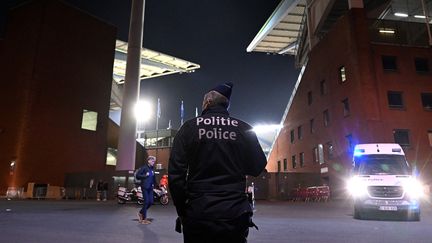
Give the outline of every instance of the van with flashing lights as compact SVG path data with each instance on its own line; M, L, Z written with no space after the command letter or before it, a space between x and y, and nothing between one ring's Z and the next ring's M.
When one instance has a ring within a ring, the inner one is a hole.
M375 213L375 217L379 212L400 214L411 220L416 221L420 221L420 199L423 194L423 188L421 184L413 174L409 164L407 161L403 150L399 144L382 143L376 144L359 144L355 146L353 157L353 167L351 177L347 184L347 188L353 198L354 206L354 218L359 219L365 218L368 213Z

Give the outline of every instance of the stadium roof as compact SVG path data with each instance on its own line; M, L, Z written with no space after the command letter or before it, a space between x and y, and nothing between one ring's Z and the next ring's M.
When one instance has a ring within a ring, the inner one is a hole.
M178 73L190 73L201 67L200 65L175 57L151 50L150 49L142 48L141 55L140 80L146 79ZM110 111L120 110L122 105L123 91L123 86L125 78L127 54L128 43L118 40L116 42L114 65L113 70L113 79L111 91Z
M187 73L192 72L200 67L200 65L191 62L172 56L148 49L142 48L141 56L141 60L140 79L145 79L167 75L177 73ZM127 51L128 43L118 40L116 41L115 56L113 71L113 79L119 84L124 83L126 68Z
M304 13L306 5L306 0L282 0L280 3L261 29L252 41L247 48L247 52L260 52L295 55L296 47L304 19Z
M303 49L310 49L310 43L304 39L310 38L309 33L320 38L327 32L340 16L347 12L349 8L349 0L322 0L318 1L304 0L282 0L279 4L247 48L247 52L264 52L268 53L297 55L304 56ZM432 0L423 0L424 5L421 0L416 1L400 0L363 0L363 5L366 10L368 18L375 19L394 20L399 21L425 23L425 17L432 23ZM308 8L312 19L311 23L307 24L305 8ZM428 11L425 16L423 8ZM308 26L312 30L307 30Z

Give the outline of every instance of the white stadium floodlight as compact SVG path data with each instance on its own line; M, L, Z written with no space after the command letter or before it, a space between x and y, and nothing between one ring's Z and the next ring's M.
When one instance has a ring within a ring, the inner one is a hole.
M138 122L142 122L146 121L150 119L152 115L152 106L150 102L149 101L141 100L137 102L134 108L134 110L135 116Z

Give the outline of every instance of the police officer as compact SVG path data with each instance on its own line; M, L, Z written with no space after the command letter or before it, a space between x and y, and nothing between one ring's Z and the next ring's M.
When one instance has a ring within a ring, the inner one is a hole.
M179 217L177 222L182 224L184 242L188 243L195 242L205 243L210 242L245 242L248 234L248 228L254 225L251 220L252 210L245 192L246 184L246 175L257 176L263 171L266 165L266 158L250 125L236 118L229 116L228 109L233 84L231 82L219 85L205 94L202 106L203 110L202 115L186 122L180 129L175 137L169 161L169 186L176 209ZM181 227L177 225L175 229L181 233Z

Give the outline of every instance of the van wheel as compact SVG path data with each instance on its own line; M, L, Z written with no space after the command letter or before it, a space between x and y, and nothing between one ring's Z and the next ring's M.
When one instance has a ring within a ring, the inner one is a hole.
M416 212L412 213L412 214L408 216L408 219L411 221L420 221L420 212Z
M169 202L168 196L166 195L162 196L160 199L160 203L163 205L167 205Z

